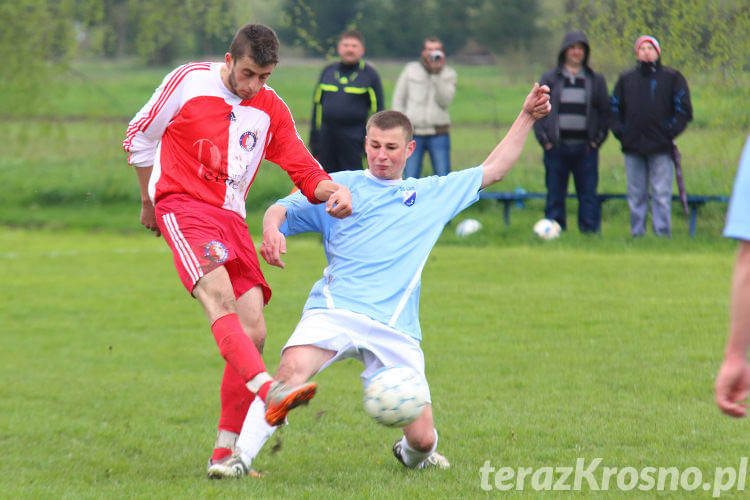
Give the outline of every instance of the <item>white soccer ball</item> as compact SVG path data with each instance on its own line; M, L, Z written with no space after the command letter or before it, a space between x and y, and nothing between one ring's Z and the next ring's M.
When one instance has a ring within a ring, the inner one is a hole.
M465 219L457 225L456 230L456 234L460 237L465 237L471 234L478 232L482 227L481 223L475 219Z
M534 233L541 238L547 240L551 240L556 238L560 236L561 231L561 227L556 221L549 219L544 218L536 222L533 228Z
M426 403L427 388L423 378L417 372L410 368L398 365L379 369L366 381L363 396L363 405L366 413L378 423L390 427L402 427L414 421L422 412Z

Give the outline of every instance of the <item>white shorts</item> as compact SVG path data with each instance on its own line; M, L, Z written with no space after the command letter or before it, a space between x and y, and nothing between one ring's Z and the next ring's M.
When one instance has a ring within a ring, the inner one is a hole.
M305 311L295 330L282 350L292 346L311 345L337 353L319 369L318 373L336 361L348 358L358 359L366 366L360 377L363 383L375 372L385 366L400 365L412 368L423 378L427 388L427 403L431 402L429 386L425 377L425 366L424 357L419 341L397 330L364 315L341 309L312 309Z

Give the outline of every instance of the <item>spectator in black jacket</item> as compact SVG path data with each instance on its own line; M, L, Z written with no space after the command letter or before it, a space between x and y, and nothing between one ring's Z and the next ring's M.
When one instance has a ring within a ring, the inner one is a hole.
M604 76L593 71L589 65L590 46L586 37L581 31L570 31L565 35L559 53L557 66L543 74L539 83L550 88L550 100L552 107L550 114L535 123L534 130L537 139L544 149L545 180L547 189L545 217L556 221L566 230L566 211L565 207L569 177L572 172L578 199L578 227L581 232L595 233L600 230L600 205L597 198L598 172L598 149L607 137L609 109L609 94Z
M314 94L310 140L309 148L328 173L344 170L361 170L364 153L365 125L368 118L371 114L384 109L383 89L379 75L373 67L362 60L365 50L363 35L355 30L347 30L341 34L337 49L341 61L326 66L322 72Z
M657 40L651 36L640 36L634 46L637 57L636 67L622 74L617 82L611 98L613 117L611 126L613 133L621 143L621 148L624 154L627 180L627 195L631 218L631 236L645 235L648 206L649 184L651 189L652 203L652 224L654 235L671 238L671 206L674 164L674 140L686 127L688 122L692 120L692 109L687 82L681 73L672 68L662 66L660 56L661 49Z

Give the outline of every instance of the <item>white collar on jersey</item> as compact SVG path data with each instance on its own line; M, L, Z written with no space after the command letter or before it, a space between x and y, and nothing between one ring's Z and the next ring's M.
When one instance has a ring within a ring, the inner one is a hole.
M404 179L382 179L378 178L371 173L369 169L364 171L364 175L370 179L374 181L383 185L398 185L402 183Z

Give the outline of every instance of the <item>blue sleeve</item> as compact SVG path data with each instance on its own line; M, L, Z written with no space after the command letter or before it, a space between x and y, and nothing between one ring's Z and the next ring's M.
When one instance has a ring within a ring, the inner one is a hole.
M727 214L726 223L724 230L724 236L733 238L750 241L750 136L748 136L741 157Z
M279 230L286 236L308 232L318 232L324 235L331 218L325 211L325 203L317 204L311 204L300 191L298 191L276 202L277 205L283 206L286 210L286 219Z
M437 183L436 188L440 195L434 198L438 204L434 209L445 214L445 221L446 223L456 215L479 199L479 192L481 185L483 173L483 168L478 166L462 170L452 172L445 176L435 176L427 178L432 180Z

